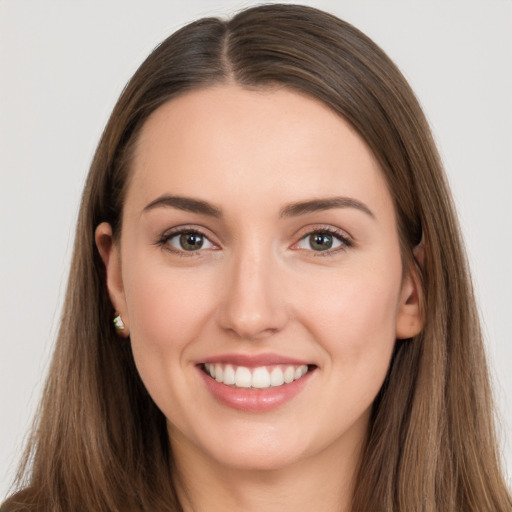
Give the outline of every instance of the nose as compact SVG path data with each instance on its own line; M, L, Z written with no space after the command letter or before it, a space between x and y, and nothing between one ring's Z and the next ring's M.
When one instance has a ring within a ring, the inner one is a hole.
M241 340L254 340L266 338L283 329L289 318L285 301L284 292L277 261L270 255L256 249L251 251L245 251L237 256L233 256L228 269L228 277L219 309L219 324L222 329L236 335Z

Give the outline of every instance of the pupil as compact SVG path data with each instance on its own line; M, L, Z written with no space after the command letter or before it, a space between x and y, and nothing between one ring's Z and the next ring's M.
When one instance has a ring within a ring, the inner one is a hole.
M313 250L323 251L331 248L333 243L333 236L326 234L315 234L310 236L310 243Z
M180 236L180 244L184 250L190 251L200 249L203 244L203 236L195 233L185 233Z

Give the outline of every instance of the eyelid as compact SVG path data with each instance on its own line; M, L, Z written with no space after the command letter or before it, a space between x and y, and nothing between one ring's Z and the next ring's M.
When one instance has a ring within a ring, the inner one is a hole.
M193 225L179 225L181 226L176 226L165 231L160 235L155 243L168 251L181 256L194 256L204 251L217 250L220 248L219 244L212 239L213 237L206 232L210 231L201 226ZM210 242L214 246L211 248L199 249L195 251L191 251L181 250L167 243L171 239L184 233L194 233L202 236Z
M328 256L351 247L355 244L352 236L344 230L330 225L322 224L306 226L297 231L294 237L296 241L292 244L291 249L310 252L317 256ZM196 256L205 251L220 250L220 244L213 239L216 238L209 234L210 230L201 226L193 225L179 225L166 230L162 234L154 244L161 246L172 253L184 256ZM206 238L213 246L213 248L199 249L195 251L187 251L176 248L167 243L170 239L184 233L196 233ZM327 249L324 251L314 251L311 249L303 249L296 246L307 237L316 233L326 233L335 237L343 244L333 249Z
M330 225L311 225L300 229L297 233L296 236L297 241L292 244L292 249L314 253L314 256L327 256L354 246L354 238L344 230ZM341 246L333 249L328 249L324 251L314 251L311 249L303 249L296 246L307 237L316 233L326 233L333 236L339 240L342 244Z

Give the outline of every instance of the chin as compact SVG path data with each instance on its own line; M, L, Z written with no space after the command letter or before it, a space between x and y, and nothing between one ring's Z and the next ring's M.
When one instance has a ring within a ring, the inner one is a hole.
M229 453L224 453L221 458L216 458L217 463L225 467L240 471L277 471L292 466L305 458L304 453L291 453L281 450L277 452L261 451L263 450L248 451L246 446L245 450L233 451Z
M308 457L306 437L300 434L294 426L283 429L276 426L258 429L253 424L252 428L245 428L236 433L230 433L223 436L217 436L206 444L211 446L204 446L203 450L220 465L234 469L248 471L269 471L282 469L292 465Z

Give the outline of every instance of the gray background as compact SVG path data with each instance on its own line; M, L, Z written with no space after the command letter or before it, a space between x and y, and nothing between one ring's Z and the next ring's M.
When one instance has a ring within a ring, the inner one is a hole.
M68 269L80 192L100 133L123 86L151 49L183 23L204 15L225 15L253 3L222 0L168 1L12 0L0 2L0 441L0 499L6 495L24 439L39 398L58 323ZM387 51L410 81L426 111L443 156L464 231L487 342L499 412L503 456L508 468L509 484L512 471L512 347L509 323L512 318L512 65L512 2L505 0L414 0L392 1L331 0L303 2L332 12L363 30Z

